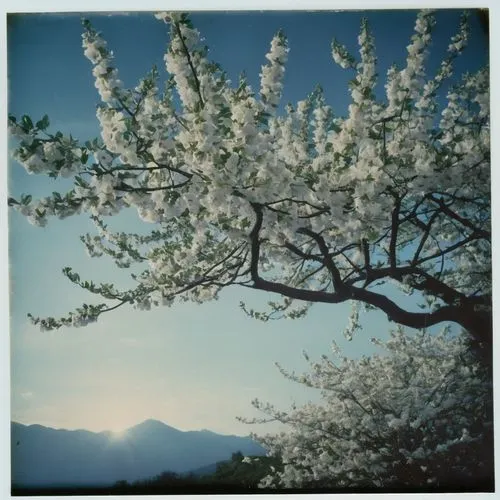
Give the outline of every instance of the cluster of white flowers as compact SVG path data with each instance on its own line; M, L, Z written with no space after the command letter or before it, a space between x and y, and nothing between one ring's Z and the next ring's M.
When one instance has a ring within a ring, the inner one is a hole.
M220 287L247 281L256 253L251 243L258 242L259 271L297 289L329 293L336 291L330 267L321 263L328 253L342 280L356 287L366 281L377 260L382 268L406 267L412 250L415 270L436 276L447 287L467 296L491 289L489 235L490 164L488 68L466 76L449 89L443 110L437 107L436 93L453 75L453 62L468 42L464 20L435 78L427 78L424 67L435 19L430 11L419 13L404 68L388 70L385 101L375 98L376 64L374 41L366 21L361 24L358 59L335 40L331 48L334 61L355 74L350 89L352 100L346 117L335 117L320 89L277 115L288 49L284 34L275 35L261 73L260 92L255 94L243 78L235 88L220 68L208 59L208 50L184 13L160 13L155 16L170 26L170 42L164 60L170 78L163 94L159 94L158 75L154 71L131 90L123 90L104 38L86 22L83 37L84 52L93 65L93 72L103 104L97 111L103 143L80 145L62 135L44 137L29 120L10 121L10 132L21 142L14 156L31 173L75 177L75 187L68 195L12 204L35 222L44 224L47 217L87 212L94 216L113 215L128 207L136 209L140 219L155 226L138 260L150 265L142 278L148 295L161 289L169 299L178 294L197 301L215 298ZM391 273L386 276L401 285L405 274ZM320 249L312 234L321 236L329 252ZM455 261L455 267L440 265L444 256ZM172 258L179 244L184 254ZM131 248L136 235L126 236ZM258 238L251 234L258 222ZM359 242L366 242L362 253Z
M427 49L431 41L431 31L435 24L434 17L430 11L421 11L417 17L415 28L415 33L412 38L412 42L407 48L408 53L407 60L407 66L402 72L402 85L407 88L409 92L409 97L415 98L421 89L425 72L424 64L428 53Z
M56 174L65 177L69 177L78 173L81 163L80 159L82 152L81 148L74 147L70 141L64 138L41 141L37 138L27 134L23 136L17 135L22 140L21 145L14 153L14 157L26 170L29 174Z
M262 67L261 78L261 92L267 111L271 111L277 107L279 103L283 86L284 69L287 59L288 49L286 39L281 33L274 37L271 43L271 50L266 56L270 63Z
M338 42L335 38L332 42L331 51L332 49L332 57L336 64L340 66L345 69L354 67L354 59L349 53L346 47Z
M492 447L487 444L492 435L492 384L467 349L464 335L454 336L445 331L437 335L421 332L410 336L399 330L392 333L389 342L375 341L384 353L355 360L344 358L337 346L333 347L333 357L324 356L318 363L309 361L312 371L303 375L290 374L281 368L282 373L290 379L321 390L322 403L309 404L284 412L257 400L252 403L267 415L288 425L289 431L254 437L268 449L268 454L282 459L283 467L268 475L261 483L262 487L296 488L309 487L364 487L381 488L394 486L421 487L431 483L436 485L468 480L492 473Z
M107 50L107 43L98 33L91 29L87 29L82 35L82 45L84 49L84 55L91 61L94 66L92 74L95 78L95 85L103 102L108 103L112 101L116 93L124 84L118 79L118 73L116 69L112 67L113 53Z
M140 163L134 150L136 146L135 142L126 139L125 134L127 131L127 124L126 117L124 113L113 108L99 108L97 111L97 117L100 123L102 131L101 135L107 149L112 153L122 155L122 159L123 163L136 164ZM101 151L100 155L104 154ZM133 162L134 158L137 161Z

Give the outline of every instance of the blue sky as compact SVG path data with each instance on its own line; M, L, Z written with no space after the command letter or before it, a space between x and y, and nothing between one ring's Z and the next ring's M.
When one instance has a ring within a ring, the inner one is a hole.
M334 338L350 357L372 352L369 337L385 335L390 326L380 312L371 313L363 318L364 330L351 343L344 340L341 333L347 323L349 305L316 305L304 320L263 323L247 318L237 305L243 299L256 308L272 297L242 289L226 290L218 302L203 305L181 304L148 312L121 309L102 317L98 324L82 329L64 329L43 334L27 322L26 312L36 315L59 315L93 298L75 288L62 276L61 267L70 266L88 279L104 279L126 284L128 279L106 259L88 259L78 236L93 229L86 217L50 221L46 229L34 228L17 213L9 213L10 288L11 296L11 419L65 428L121 429L152 417L184 430L205 428L224 433L246 434L251 430L261 430L237 422L235 416L254 416L250 402L255 396L283 407L315 397L313 393L284 379L274 366L275 360L290 370L306 369L301 353L305 349L313 358L327 352ZM347 83L351 75L332 63L329 46L333 35L354 51L361 17L367 16L376 40L381 89L385 72L392 62L402 63L414 23L415 11L391 12L291 13L197 13L191 18L210 46L210 57L220 63L234 81L243 69L257 91L258 75L273 34L281 27L289 39L290 51L285 81L284 101L297 102L319 83L323 86L328 101L339 116L345 113L348 104ZM12 18L8 26L9 111L17 116L26 113L37 119L48 112L53 130L60 130L84 140L99 134L94 108L99 99L92 79L90 62L82 56L80 15L23 15ZM87 16L107 40L116 57L116 63L125 86L133 86L155 64L163 71L163 55L167 40L167 28L150 14ZM35 196L64 188L64 184L28 174L12 161L9 172L9 194L31 193ZM438 12L430 68L436 68L458 23L459 11ZM472 16L472 40L457 68L457 73L478 68L486 60L485 39L476 17ZM138 228L135 213L129 211L116 221L117 228Z

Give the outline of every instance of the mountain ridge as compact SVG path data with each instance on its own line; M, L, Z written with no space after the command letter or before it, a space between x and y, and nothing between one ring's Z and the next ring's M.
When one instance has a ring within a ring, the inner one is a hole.
M118 435L109 431L94 432L83 429L56 429L38 424L28 425L11 421L11 449L12 483L18 486L42 486L65 485L77 486L96 485L109 485L121 480L132 482L154 476L165 471L185 473L228 459L237 451L250 455L264 455L264 449L248 437L218 434L211 431L182 431L158 420L148 419L125 430Z
M215 434L221 436L248 438L251 435L227 434L213 431L205 428L199 429L190 429L186 430L178 429L158 419L148 418L119 432L119 434L123 434L135 428L145 425L161 424L162 426L167 427L178 432L185 433L195 432L211 434ZM106 429L99 431L94 431L82 428L70 429L62 427L56 427L34 423L32 424L27 424L13 420L9 423L25 427L32 427L48 429L59 431L76 432L88 432L94 434L116 434L116 431Z

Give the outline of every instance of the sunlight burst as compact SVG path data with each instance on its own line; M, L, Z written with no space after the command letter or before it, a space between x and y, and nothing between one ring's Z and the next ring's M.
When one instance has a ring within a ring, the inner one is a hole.
M110 435L113 440L121 440L125 438L126 434L126 429L114 429L110 430Z

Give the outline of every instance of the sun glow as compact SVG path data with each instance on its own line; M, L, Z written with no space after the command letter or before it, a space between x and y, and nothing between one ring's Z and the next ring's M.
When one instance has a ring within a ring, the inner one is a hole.
M111 430L110 433L111 439L116 440L121 440L125 438L126 434L126 429L114 429L116 430Z

